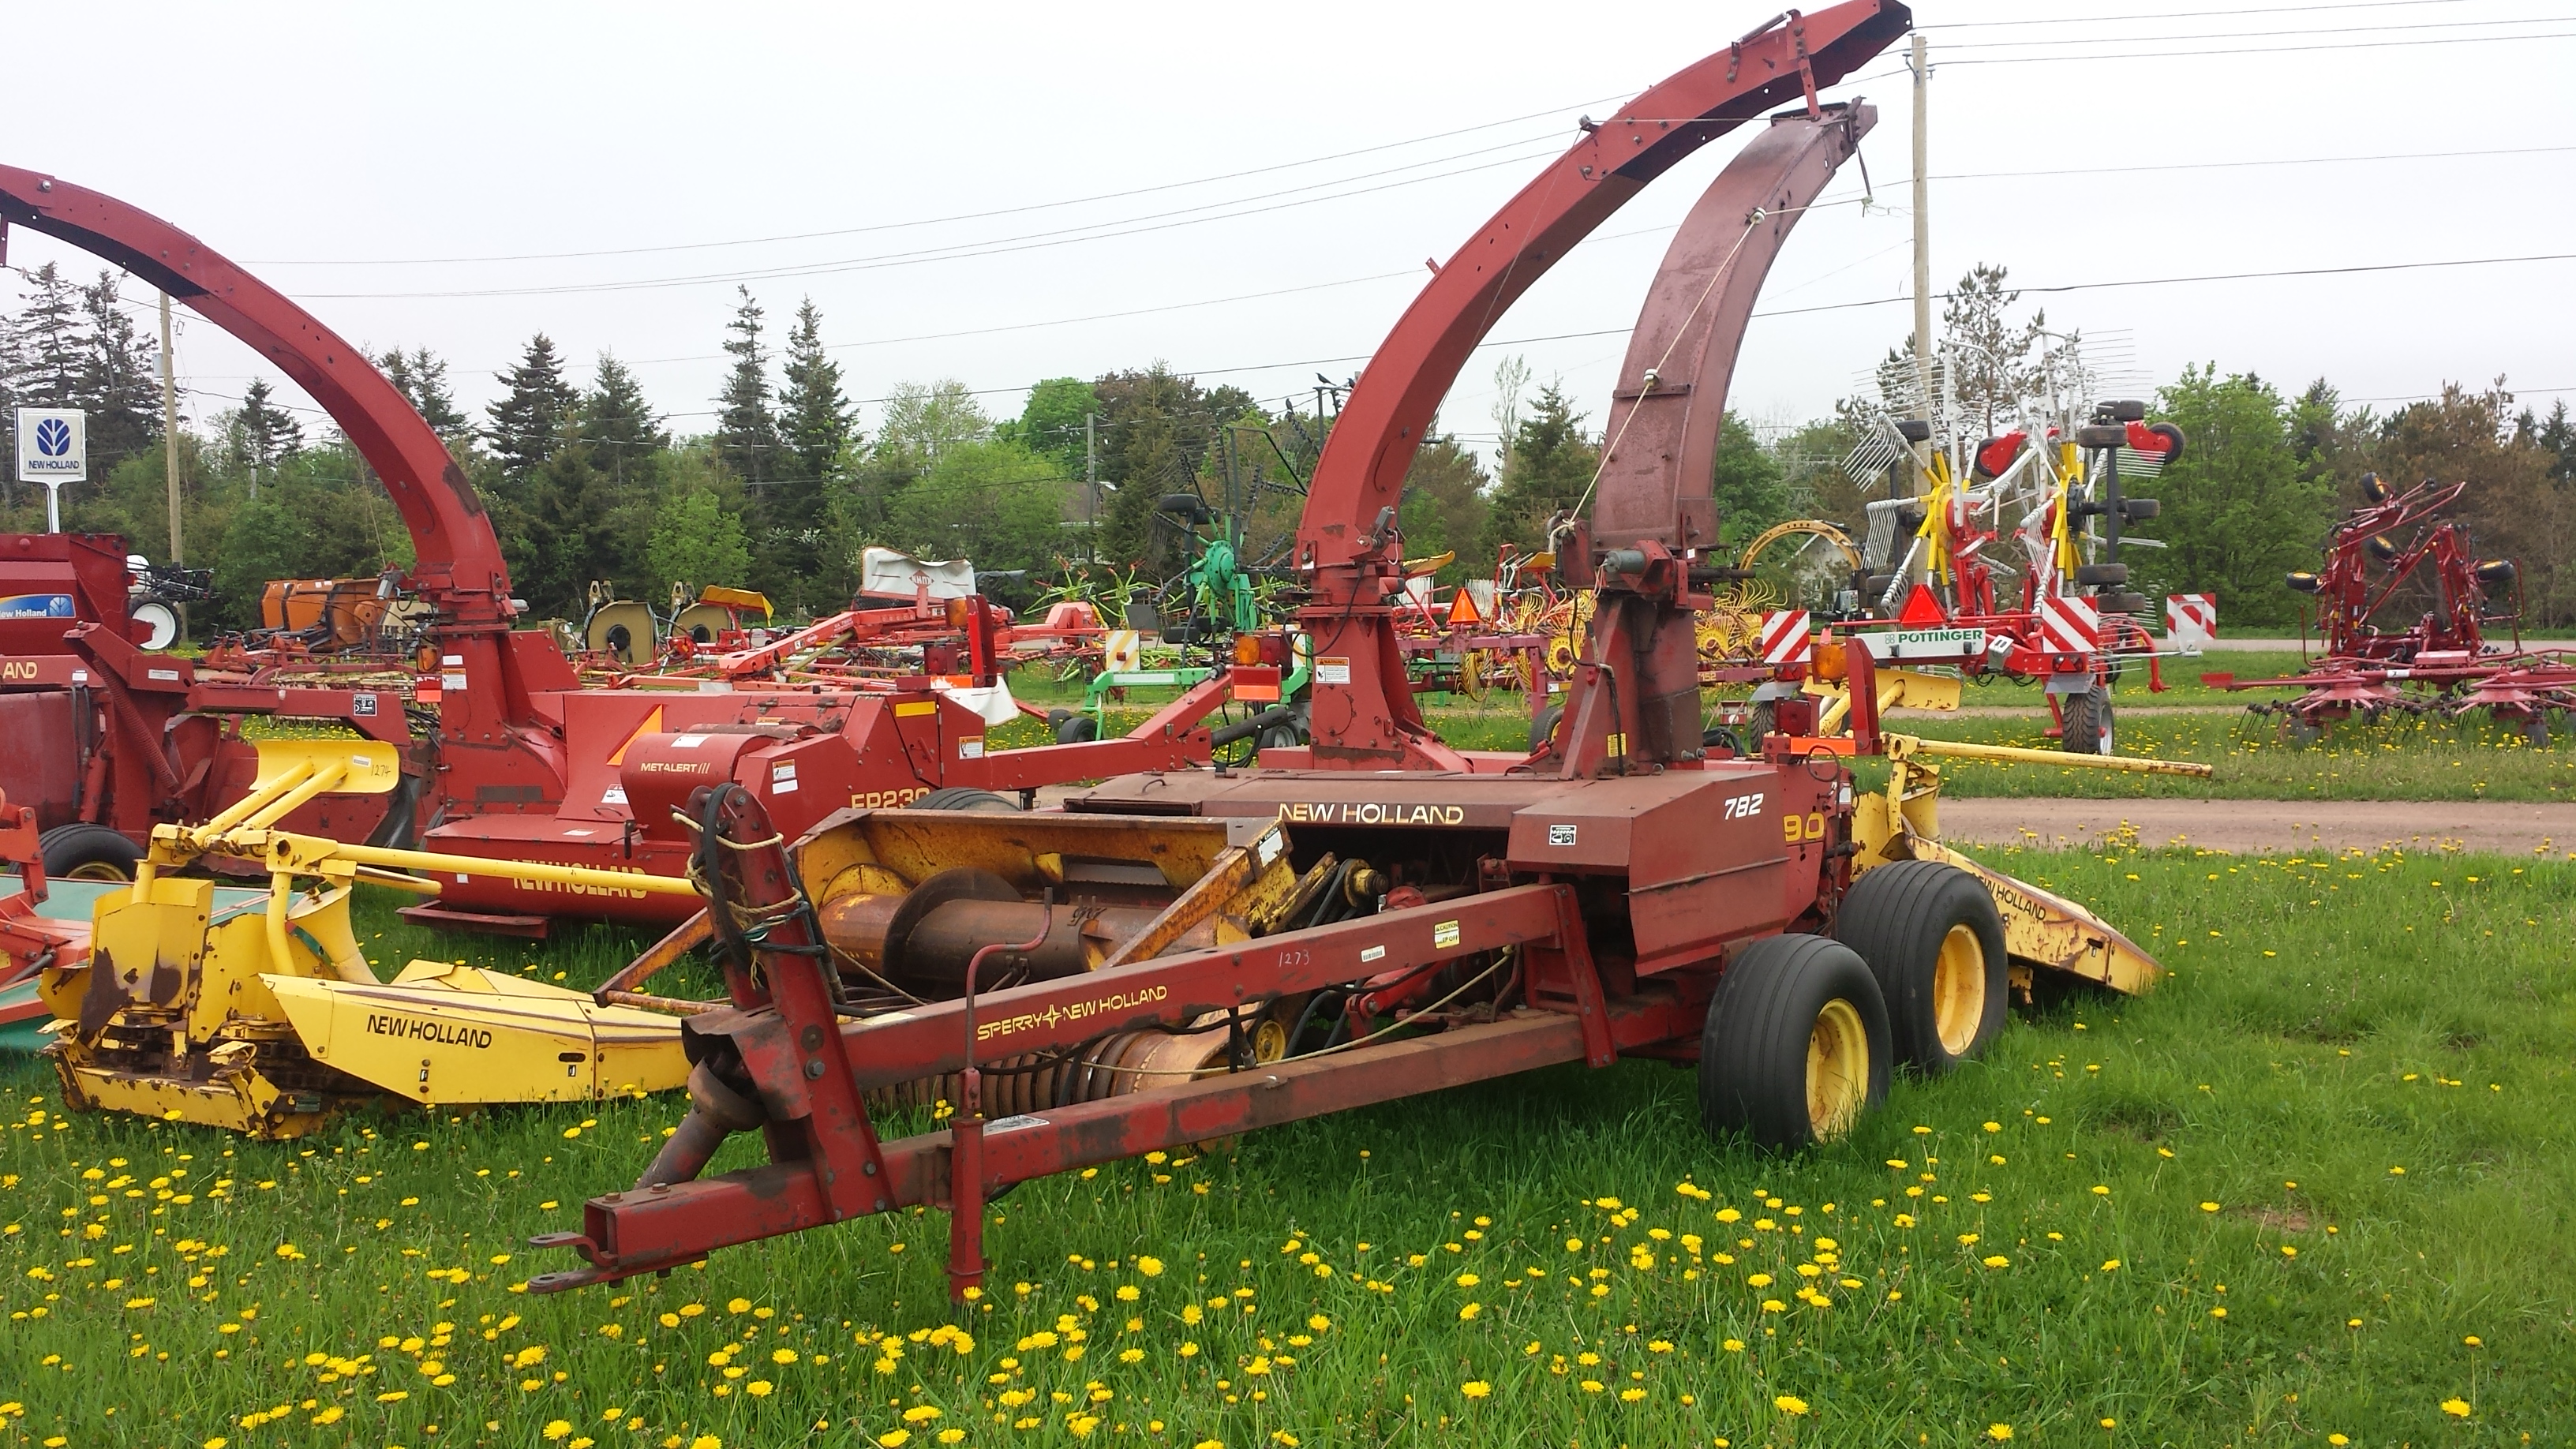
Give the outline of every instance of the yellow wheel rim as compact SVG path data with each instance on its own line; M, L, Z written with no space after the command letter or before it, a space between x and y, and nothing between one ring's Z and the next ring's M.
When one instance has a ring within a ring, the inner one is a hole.
M99 882L131 883L133 877L131 873L110 863L93 861L75 867L62 878L72 880Z
M1972 1047L1985 1016L1987 973L1983 947L1975 932L1967 924L1952 925L1941 945L1934 968L1933 999L1935 1026L1944 1051L1952 1057L1962 1056Z
M1837 1138L1847 1132L1859 1117L1869 1094L1869 1047L1860 1014L1848 1000L1835 997L1819 1013L1811 1030L1807 1056L1807 1099L1811 1130L1818 1140Z

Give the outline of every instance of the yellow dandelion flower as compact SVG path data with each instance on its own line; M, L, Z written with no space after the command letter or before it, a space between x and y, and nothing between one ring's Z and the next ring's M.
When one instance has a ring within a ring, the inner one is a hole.
M1471 1380L1462 1384L1460 1391L1463 1396L1470 1399L1483 1399L1490 1396L1492 1388L1489 1382L1482 1380Z
M1775 1408L1786 1414L1794 1416L1803 1416L1809 1412L1809 1404L1803 1399L1790 1395L1780 1395L1774 1398Z
M555 1419L546 1423L541 1432L543 1438L548 1441L559 1441L568 1437L573 1429L569 1420Z
M884 1449L897 1449L909 1442L911 1435L907 1429L897 1428L877 1436L875 1442Z
M1165 1266L1161 1259L1150 1256L1141 1256L1135 1260L1135 1265L1139 1273L1147 1277L1158 1277L1164 1272Z
M2461 1398L2453 1397L2442 1402L2440 1406L2443 1412L2454 1417L2467 1418L2472 1412L2471 1405Z
M2012 1440L2014 1431L2011 1425L2003 1423L1993 1423L1988 1426L1987 1435L1991 1440L1999 1442Z

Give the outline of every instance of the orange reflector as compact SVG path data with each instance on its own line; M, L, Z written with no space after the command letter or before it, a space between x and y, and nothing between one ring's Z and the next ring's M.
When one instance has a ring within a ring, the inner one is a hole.
M1805 736L1794 736L1789 739L1794 754L1802 756L1821 753L1845 757L1853 756L1856 752L1853 738L1846 736L1821 737Z

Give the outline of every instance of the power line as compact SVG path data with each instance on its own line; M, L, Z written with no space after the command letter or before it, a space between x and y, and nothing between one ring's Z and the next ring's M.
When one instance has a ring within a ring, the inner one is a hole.
M2169 34L2140 37L2090 36L2021 41L1963 42L1964 47L1978 50L2095 44L2150 44L2209 39L2242 39L2313 35L2313 29L2279 30ZM2415 24L2341 27L2337 33L2350 34L2560 23L2568 23L2576 17L2552 16L2502 20L2448 21Z
M438 265L578 259L691 251L829 238L938 225L1078 206L1211 184L1343 160L1543 118L1621 98L1613 95L1461 128L1363 148L1250 169L1082 197L938 217L801 233L703 242L548 253L390 259L312 259L263 261L251 265L373 266L378 265Z
M1918 27L1931 30L2008 27L2019 28L2042 25L2093 24L2139 21L2233 17L2338 10L2391 8L2419 8L2424 6L2469 3L2469 0L2354 0L2350 3L2320 4L2271 7L2246 7L2217 10L2107 16L2076 16L2019 20L1948 22Z
M1558 151L1550 149L1324 196L1146 225L1106 222L1006 238L815 264L623 281L503 288L389 292L309 292L301 295L316 299L424 300L601 293L819 276L1007 254L1134 235L1239 218L1354 197L1535 160ZM1239 204L1227 201L1187 211L1211 210Z
M1938 62L1954 66L2106 60L2124 60L2230 56L2245 57L2304 52L2526 41L2576 37L2576 32L2554 32L2545 34L2413 39L2408 40L2281 46L2240 49L2116 52L2078 55L1966 58Z
M1930 180L2016 179L2068 175L2088 175L2253 168L2276 166L2360 163L2546 154L2576 151L2576 145L2484 149L2419 153L2387 153L2357 156L2292 158L2150 164L2123 166L2089 166L2030 171L1936 174Z

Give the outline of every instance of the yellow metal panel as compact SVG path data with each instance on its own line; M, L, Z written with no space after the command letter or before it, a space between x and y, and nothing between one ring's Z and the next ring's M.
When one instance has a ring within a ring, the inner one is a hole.
M65 1059L57 1063L68 1104L219 1128L275 1141L299 1137L323 1125L336 1101L309 1094L300 1097L282 1092L256 1071L245 1069L221 1072L203 1083L123 1072L92 1064L81 1057L77 1043L64 1042Z
M773 613L772 605L763 593L747 589L710 585L702 588L697 602L701 604L732 608L737 610L757 612L766 617Z
M1966 856L1929 840L1917 838L1910 842L1914 858L1941 861L1969 872L1987 883L2004 923L2007 953L2015 960L2070 973L2134 996L2152 988L2163 976L2160 966L2130 939L2078 904L1980 864Z
M93 907L92 969L102 974L92 989L110 989L123 1001L165 1008L182 1007L194 989L214 899L214 882L157 877L147 885L104 893Z
M323 739L277 739L256 741L258 764L254 792L306 771L318 775L338 771L326 793L351 794L381 794L393 790L400 782L400 752L393 746L373 740Z
M582 993L472 968L415 961L394 985L351 985L283 977L266 979L314 1059L392 1093L429 1104L559 1101L664 1090L682 1085L687 1073L677 1018L629 1008L600 1006Z

